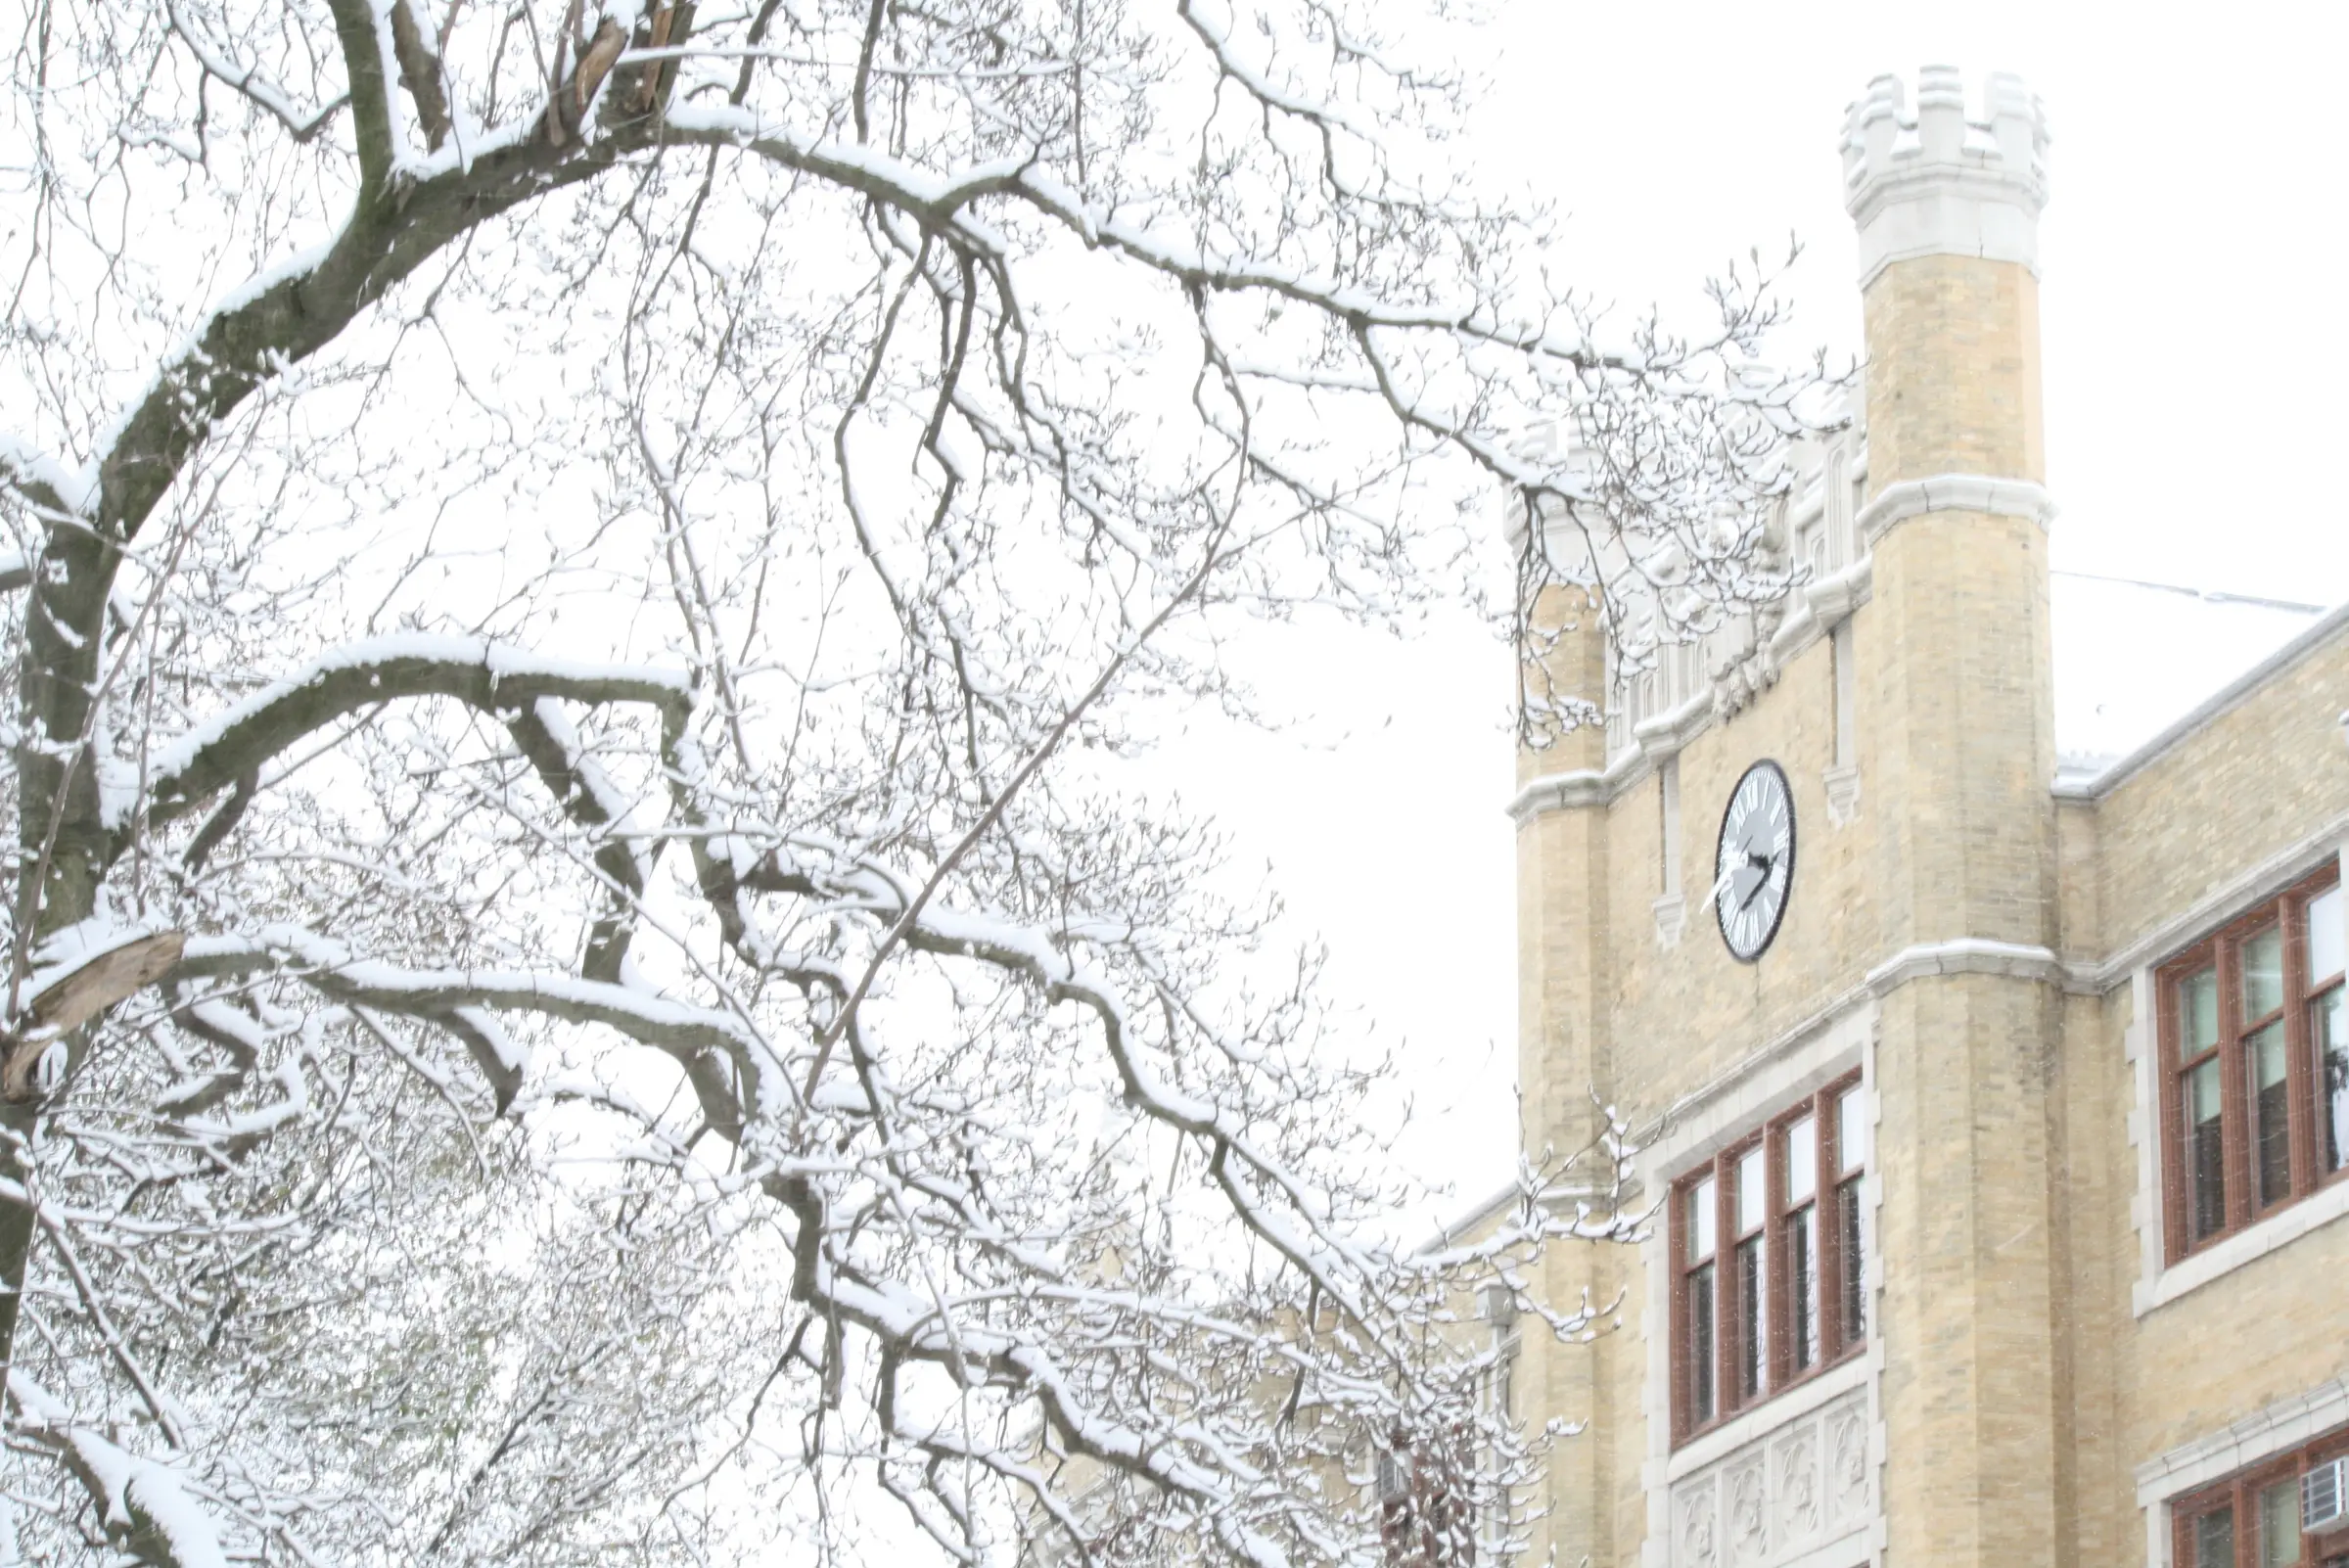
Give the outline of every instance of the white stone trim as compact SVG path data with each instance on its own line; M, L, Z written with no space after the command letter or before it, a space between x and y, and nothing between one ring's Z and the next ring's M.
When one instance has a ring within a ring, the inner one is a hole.
M1667 1463L1667 1481L1677 1481L1723 1458L1781 1426L1803 1418L1863 1385L1872 1373L1865 1356L1856 1356L1824 1370L1794 1388L1725 1423L1672 1453Z
M2160 1270L2150 1284L2141 1278L2133 1290L2133 1314L2140 1317L2185 1295L2276 1251L2349 1213L2349 1181L2337 1181L2308 1197ZM2152 1234L2157 1250L2160 1237L2157 1228Z
M2037 220L2048 196L2043 155L2049 139L2044 110L2017 78L1999 72L1988 78L1988 119L1969 125L1960 75L1949 67L1926 67L1919 72L1916 114L1907 114L1904 85L1897 76L1878 76L1848 114L1843 145L1847 208L1858 224L1861 283L1864 290L1893 261L1929 254L1959 254L2019 263L2037 272Z
M1878 997L1914 979L1930 976L1983 974L2061 985L2068 979L2065 966L2050 948L1978 938L1959 939L1909 946L1868 971L1864 984Z
M2148 1568L2171 1568L2172 1500L2300 1447L2318 1436L2349 1423L2349 1366L2340 1373L2301 1394L2279 1401L2220 1431L2196 1438L2138 1466L2135 1475L2137 1502L2145 1514Z
M2051 788L2059 798L2097 802L2204 725L2235 708L2272 678L2293 668L2349 625L2349 601L2336 607L2134 751L2088 776L2060 776Z
M2038 277L2037 215L2022 209L1995 183L1924 174L1888 191L1880 208L1858 225L1859 280L1864 292L1893 263L1926 255L1955 254L2021 264Z
M1876 1000L1859 988L1675 1105L1635 1159L1641 1191L1668 1195L1675 1179L1783 1110L1859 1066L1870 1124L1870 1165L1863 1188L1870 1211L1863 1276L1872 1325L1881 1325L1882 1268L1879 1253L1881 1181L1874 1165L1880 1105L1875 1083ZM1639 1329L1647 1351L1640 1406L1648 1446L1640 1476L1648 1506L1648 1526L1640 1560L1643 1568L1670 1568L1672 1482L1740 1444L1760 1440L1814 1411L1859 1383L1867 1389L1873 1519L1865 1537L1871 1556L1880 1558L1886 1534L1881 1501L1885 1444L1879 1394L1885 1353L1880 1327L1862 1356L1741 1416L1677 1453L1672 1449L1671 1375L1671 1226L1655 1225L1640 1245L1646 1292ZM1835 1546L1848 1552L1850 1537Z
M1630 769L1610 768L1604 772L1583 769L1540 776L1523 784L1504 808L1508 815L1521 827L1536 817L1551 811L1609 804L1627 780Z
M1907 520L1936 512L1957 511L2029 519L2046 530L2058 511L2044 486L2024 480L1951 473L1888 484L1870 500L1856 519L1856 528L1870 549L1885 533Z
M1686 929L1686 905L1683 898L1679 892L1659 897L1652 905L1657 941L1661 948L1668 950L1677 947Z
M1813 644L1824 638L1851 614L1872 598L1872 560L1865 556L1835 574L1808 582L1770 641L1771 655L1782 667Z
M1709 686L1676 708L1642 721L1634 728L1630 743L1601 769L1580 769L1538 776L1519 787L1504 808L1519 827L1549 811L1608 806L1719 721L1713 694ZM1872 568L1865 558L1842 571L1795 589L1789 596L1791 608L1770 644L1772 656L1783 667L1871 599Z
M2315 832L2251 867L2175 915L2146 930L2101 959L2066 962L2067 990L2098 995L2129 980L2138 969L2163 960L2230 921L2236 913L2277 896L2315 871L2326 859L2342 855L2344 846L2349 846L2349 813L2331 819ZM2344 880L2349 882L2349 859L2343 859Z
M1830 824L1838 828L1849 825L1858 818L1861 796L1861 772L1857 763L1829 766L1822 772L1821 779Z

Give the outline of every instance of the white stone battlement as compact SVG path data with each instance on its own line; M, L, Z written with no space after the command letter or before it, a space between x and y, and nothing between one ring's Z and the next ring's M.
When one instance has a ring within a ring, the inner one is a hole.
M1897 75L1880 75L1848 111L1843 145L1846 207L1859 228L1862 287L1895 261L1927 254L1964 254L2016 262L2037 270L2037 221L2047 200L2046 151L2050 138L2044 108L2017 76L1994 72L1987 80L1985 118L1969 119L1960 72L1947 66L1921 69L1913 116L1907 110L1905 85Z

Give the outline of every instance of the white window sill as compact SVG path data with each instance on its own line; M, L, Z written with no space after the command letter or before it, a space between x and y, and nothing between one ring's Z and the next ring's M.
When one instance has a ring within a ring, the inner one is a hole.
M1818 1374L1690 1441L1672 1453L1666 1469L1666 1481L1676 1481L1742 1448L1762 1436L1817 1410L1866 1381L1872 1347Z
M2344 1178L2258 1222L2159 1271L2150 1281L2140 1279L2133 1292L2133 1314L2140 1317L2285 1246L2316 1229L2349 1214L2349 1178Z

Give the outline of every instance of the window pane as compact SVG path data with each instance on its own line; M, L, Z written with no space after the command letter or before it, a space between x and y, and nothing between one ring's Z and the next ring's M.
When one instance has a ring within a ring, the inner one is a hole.
M2271 926L2245 942L2241 947L2243 1022L2251 1022L2281 1007L2283 994L2282 938L2280 926Z
M1788 1249L1787 1268L1791 1297L1788 1306L1792 1365L1797 1372L1817 1365L1820 1359L1819 1276L1818 1239L1818 1207L1814 1205L1804 1208L1791 1218L1787 1227Z
M1785 1133L1785 1170L1786 1197L1789 1206L1807 1202L1816 1193L1818 1157L1817 1123L1812 1117L1807 1116L1787 1127Z
M2194 1521L2192 1529L2194 1556L2193 1568L2234 1568L2234 1537L2232 1507L2223 1506L2202 1515Z
M2337 1171L2349 1165L2349 1006L2344 1003L2349 991L2337 986L2312 1003L2312 1033L2318 1059L2318 1101L2326 1171Z
M1708 1176L1687 1190L1688 1210L1684 1228L1689 1239L1689 1262L1700 1262L1712 1256L1716 1242L1715 1233L1718 1210L1716 1181Z
M2264 1489L2258 1498L2259 1568L2286 1568L2300 1558L2299 1512L2299 1488L2297 1480L2287 1480Z
M1766 1216L1766 1164L1765 1147L1758 1145L1739 1159L1736 1174L1736 1231L1741 1237L1760 1228Z
M2214 1045L2218 1037L2217 984L2215 969L2207 967L2181 981L2178 988L2181 1061L2189 1061Z
M1847 1346L1858 1344L1865 1338L1865 1289L1864 1275L1864 1221L1861 1179L1854 1178L1839 1185L1836 1194L1842 1282L1841 1320L1841 1342Z
M2185 1077L2185 1145L2190 1236L2197 1241L2221 1231L2227 1222L2221 1108L2222 1093L2218 1060L2211 1060L2192 1070Z
M2283 1021L2279 1019L2245 1041L2245 1064L2254 1118L2253 1156L2259 1204L2264 1207L2289 1197L2291 1183L2288 1122L2287 1048Z
M1767 1295L1763 1238L1755 1237L1740 1244L1737 1250L1738 1277L1738 1338L1736 1348L1739 1372L1739 1399L1742 1404L1761 1395L1767 1383Z
M2345 936L2343 896L2342 889L2338 885L2310 901L2307 911L2309 949L2309 976L2319 982L2343 971L2345 963L2345 945L2349 945L2349 936Z
M1847 1175L1865 1169L1868 1154L1868 1130L1865 1115L1864 1088L1856 1086L1839 1096L1836 1108L1836 1136L1839 1174Z
M1689 1327L1687 1347L1691 1424L1701 1424L1712 1419L1716 1411L1715 1373L1717 1363L1716 1341L1715 1268L1709 1264L1693 1271L1688 1277L1687 1304Z

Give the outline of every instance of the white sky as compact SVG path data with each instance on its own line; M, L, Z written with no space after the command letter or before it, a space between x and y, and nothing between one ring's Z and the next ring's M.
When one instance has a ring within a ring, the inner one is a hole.
M1568 215L1568 275L1603 298L1686 307L1707 274L1755 246L1781 254L1790 231L1809 248L1789 282L1798 337L1848 355L1860 337L1852 230L1839 203L1842 110L1878 73L1944 62L1963 69L1975 106L1986 70L2016 70L2046 101L2054 135L2042 250L2046 403L2056 568L2331 604L2349 596L2349 536L2338 468L2349 324L2340 302L2338 58L2349 24L2319 6L1797 5L1583 4L1494 0L1495 86L1486 96L1479 155ZM1333 948L1326 986L1403 1051L1414 1111L1397 1157L1471 1201L1505 1181L1514 1152L1514 932L1505 655L1462 615L1407 642L1313 627L1274 638L1269 684L1312 717L1295 732L1214 744L1174 764L1194 804L1213 808L1287 900L1293 933L1320 932ZM2071 626L2075 671L2136 669L2124 640L2157 635L2164 615L2196 614L2194 600L2092 587L2071 593L2057 592L2099 624ZM2119 692L2133 715L2183 711L2200 690ZM2285 618L2233 638L2245 661L2298 623Z

